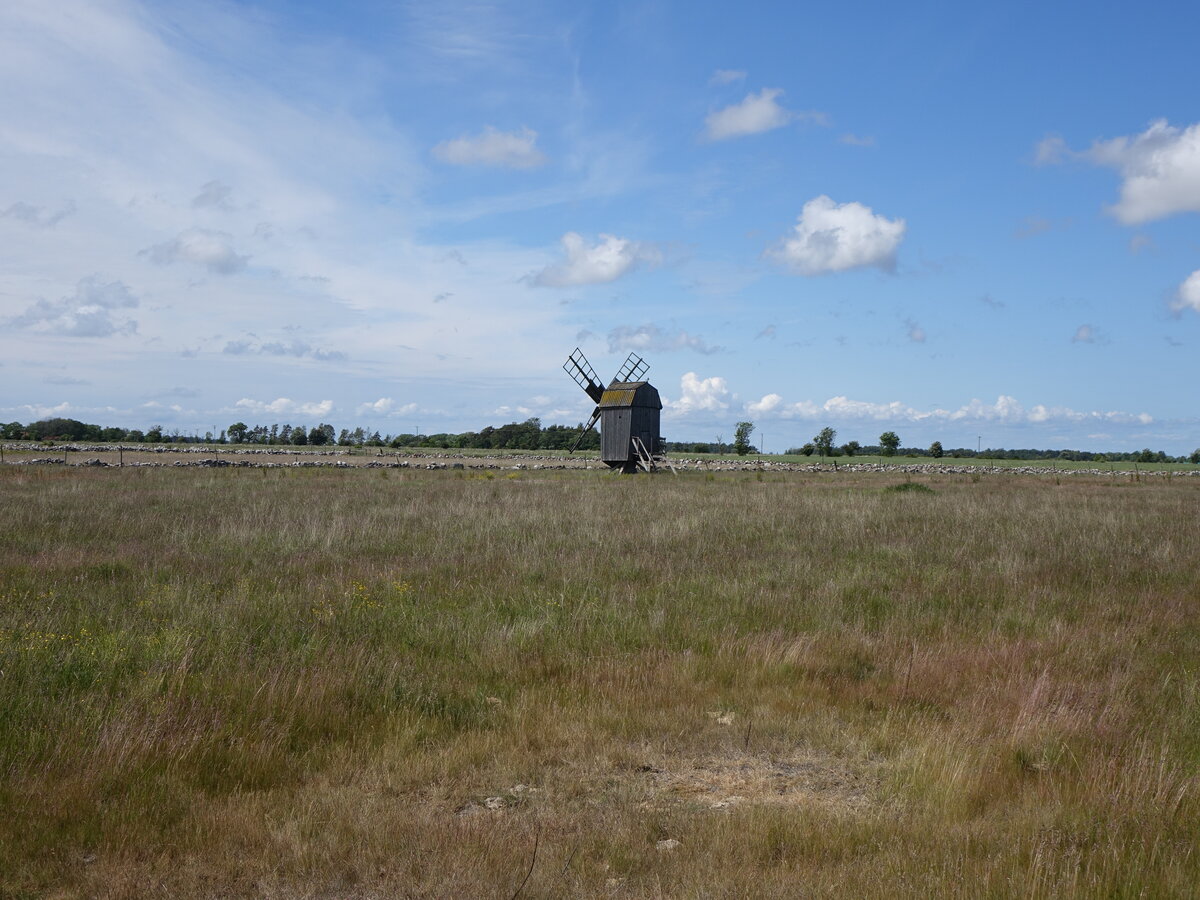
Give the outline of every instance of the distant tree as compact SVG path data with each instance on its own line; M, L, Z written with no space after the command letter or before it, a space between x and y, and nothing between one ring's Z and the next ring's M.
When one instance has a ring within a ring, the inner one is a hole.
M815 446L811 441L803 445L799 450L800 454L811 457L815 451Z
M812 442L819 455L823 457L832 455L836 431L830 427L824 427L812 441Z
M942 445L939 441L934 441L931 445L928 452L930 456L936 459L939 459L943 457L944 453Z
M853 457L858 450L862 448L859 442L852 440L843 445L841 449L846 456Z
M1142 463L1151 463L1155 461L1155 453L1148 448L1145 448L1137 457L1136 461Z
M1193 464L1200 464L1200 447L1199 449L1194 450L1190 456L1189 461Z
M144 435L142 431L136 429L132 429L125 433L125 440L129 442L143 442L144 438Z
M164 442L163 430L161 425L155 425L148 430L145 435L145 441L151 443L160 443Z
M755 427L753 423L748 421L745 421L737 423L735 432L734 447L736 453L743 456L748 454L754 449L750 442L750 436Z
M249 427L244 422L238 422L229 426L227 430L228 437L230 442L235 444L242 443L245 439Z
M24 430L30 440L78 440L87 439L89 429L94 427L77 420L68 418L51 418L32 423Z
M880 435L879 442L883 456L894 456L900 444L900 437L893 431L886 431Z
M291 443L296 446L304 446L308 444L308 432L304 426L298 426L292 429Z

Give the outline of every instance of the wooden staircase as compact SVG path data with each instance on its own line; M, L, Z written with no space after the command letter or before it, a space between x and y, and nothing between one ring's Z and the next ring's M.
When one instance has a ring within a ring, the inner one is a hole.
M631 439L633 448L636 458L637 466L646 472L651 473L657 470L659 464L665 464L677 476L678 472L665 454L653 455L646 447L641 438L635 436Z

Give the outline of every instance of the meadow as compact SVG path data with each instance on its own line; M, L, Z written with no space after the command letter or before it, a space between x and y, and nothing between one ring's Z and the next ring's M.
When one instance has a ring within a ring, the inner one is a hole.
M0 465L0 897L929 897L1193 896L1200 870L1200 479L730 472L615 478L598 471L546 471L88 468Z

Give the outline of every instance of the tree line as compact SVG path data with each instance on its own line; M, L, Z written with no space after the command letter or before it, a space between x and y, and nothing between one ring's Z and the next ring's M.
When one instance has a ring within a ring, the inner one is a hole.
M9 440L132 443L208 443L212 444L318 446L518 450L566 450L573 446L584 426L542 425L537 417L518 422L459 433L413 434L384 434L361 427L339 430L324 422L314 426L283 424L257 425L235 422L217 433L185 434L156 424L145 431L84 423L71 418L49 418L26 424L18 422L0 423L0 439ZM1047 460L1200 463L1200 447L1188 456L1171 456L1162 451L1102 452L1067 450L946 448L937 440L927 448L904 447L895 431L884 431L875 444L862 445L854 439L837 445L837 431L826 426L807 443L788 449L786 454L823 457L886 456L973 458L1004 460ZM666 451L687 454L746 454L759 452L749 440L755 426L750 422L740 422L735 425L734 440L728 443L719 437L710 442L665 442ZM600 436L594 428L584 436L579 449L599 450Z
M39 441L111 443L193 443L251 445L414 447L453 449L485 449L566 450L573 445L584 428L583 422L574 426L552 425L543 427L538 417L497 427L488 426L477 432L422 434L385 434L362 427L337 430L333 425L322 423L312 427L291 424L251 425L238 421L216 433L184 434L177 430L168 432L159 424L145 430L95 425L68 418L51 418L23 425L19 422L0 423L0 439ZM599 450L599 433L593 429L584 436L579 449Z
M1101 462L1184 463L1200 464L1200 447L1187 456L1173 456L1146 448L1140 451L1124 452L1098 452L1068 449L1056 450L990 448L983 449L957 448L945 449L940 441L933 441L929 448L902 447L899 436L894 431L886 431L880 435L878 444L865 446L854 440L835 446L837 431L826 426L810 441L801 446L788 449L787 454L826 457L865 455L872 456L889 456L924 457L938 459L946 457L955 458L1032 461L1040 460L1089 461Z

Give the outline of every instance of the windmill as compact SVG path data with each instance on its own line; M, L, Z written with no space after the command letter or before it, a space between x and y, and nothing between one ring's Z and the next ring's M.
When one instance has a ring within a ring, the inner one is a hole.
M586 435L599 421L601 425L601 460L607 465L624 473L634 473L640 468L651 472L661 451L660 422L661 402L657 389L642 379L648 370L648 365L632 351L606 389L578 346L562 367L597 405L584 429L569 452L574 453Z

